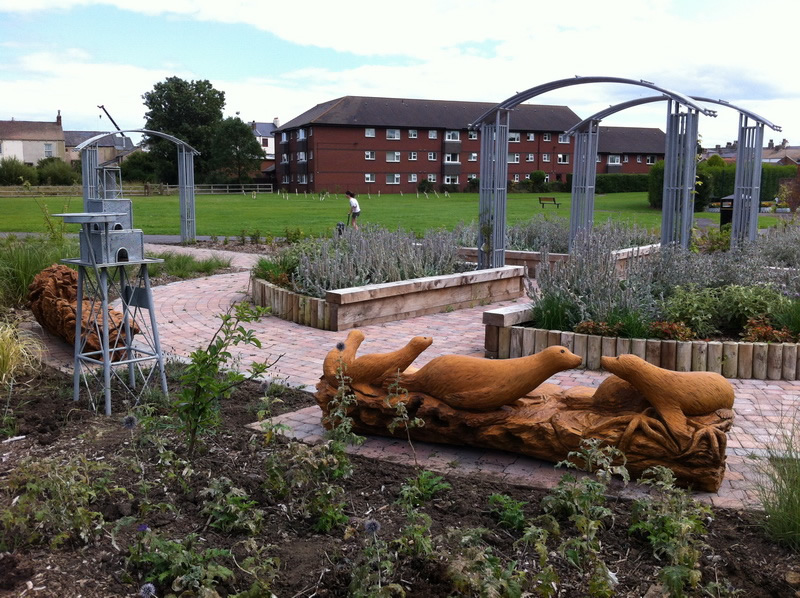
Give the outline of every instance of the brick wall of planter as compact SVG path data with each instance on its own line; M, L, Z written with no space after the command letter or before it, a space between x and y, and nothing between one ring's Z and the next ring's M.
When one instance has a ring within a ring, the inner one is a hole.
M563 345L582 358L585 369L600 370L600 356L615 356L628 353L634 354L659 367L677 371L713 371L729 378L770 380L800 380L800 354L797 343L758 343L727 341L677 341L653 339L631 339L580 334L556 330L537 329L523 326L530 318L530 305L515 306L484 312L485 338L485 357L502 359L519 357L531 354L553 345Z

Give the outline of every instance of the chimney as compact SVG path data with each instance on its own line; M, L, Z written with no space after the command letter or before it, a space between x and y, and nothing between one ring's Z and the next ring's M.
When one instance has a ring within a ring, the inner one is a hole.
M781 143L781 149L785 149L786 148L788 144L788 140L784 138Z
M768 149L774 149L774 140L770 139L768 143Z
M62 125L62 121L60 111L60 109L59 109L57 114L56 123L59 127L60 126Z
M257 125L256 121L253 121L249 124L251 124L251 129L254 131L258 130L257 129Z
M280 121L278 117L275 117L273 120L273 125L277 128L281 127L280 126Z

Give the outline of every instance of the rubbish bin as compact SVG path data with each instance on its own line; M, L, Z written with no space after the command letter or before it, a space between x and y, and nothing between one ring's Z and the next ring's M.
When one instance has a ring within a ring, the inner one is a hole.
M726 206L722 206L720 209L720 227L721 227L732 222L733 209L731 205Z

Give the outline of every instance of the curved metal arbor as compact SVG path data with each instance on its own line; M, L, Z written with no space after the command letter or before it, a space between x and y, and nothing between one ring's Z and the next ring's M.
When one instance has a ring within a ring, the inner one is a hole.
M88 201L101 198L99 194L108 192L109 182L100 172L98 168L98 140L121 133L142 133L159 137L166 139L176 144L178 153L178 170L181 224L181 241L185 243L196 241L196 230L194 184L194 156L201 153L181 140L168 134L156 131L144 129L136 129L103 133L86 140L75 148L81 152L84 204L87 209ZM119 191L114 184L114 192Z
M714 117L717 112L700 106L687 96L661 87L647 81L614 77L592 76L558 80L534 87L513 96L482 114L469 127L474 129L481 128L480 204L480 220L478 244L479 268L504 266L505 241L507 158L508 153L507 142L509 127L510 110L521 103L544 93L569 86L594 83L619 83L649 88L661 92L669 99L670 105L668 132L673 131L672 158L678 177L671 181L670 192L688 197L691 190L687 188L688 170L694 166L694 149L696 142L698 112ZM575 143L581 146L582 155L596 155L597 141L595 128L594 135L590 134ZM584 163L582 167L587 173L589 165ZM678 206L682 207L689 201L685 199ZM690 161L688 149L691 140L691 157ZM594 168L594 156L590 165ZM685 107L685 112L680 111L681 106ZM579 209L585 212L583 204ZM573 214L577 207L573 204Z
M745 239L754 240L757 232L757 218L760 192L761 160L764 124L777 131L782 129L762 117L746 109L733 105L726 101L696 96L690 97L697 102L712 103L732 108L740 113L737 153L737 169L731 243L735 245ZM606 117L629 108L649 103L669 100L667 96L662 95L636 99L611 106L588 117L570 129L565 133L576 136L576 159L573 173L572 212L570 235L570 247L578 230L591 227L593 218L594 186L596 178L596 170L592 156L596 156L596 148L578 147L584 138L596 141L599 122ZM666 231L675 231L674 210L663 209L662 214L662 243L671 241L664 239ZM693 211L693 204L680 214L690 219ZM665 170L665 198L667 195L667 174ZM749 120L755 121L755 125L748 125ZM681 227L685 224L681 218Z

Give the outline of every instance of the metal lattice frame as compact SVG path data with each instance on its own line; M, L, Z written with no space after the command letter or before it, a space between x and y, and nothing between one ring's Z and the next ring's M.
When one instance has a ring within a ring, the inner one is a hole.
M193 243L196 239L195 198L194 183L194 156L200 153L185 142L173 136L161 132L143 129L102 133L87 140L77 146L76 150L81 151L84 198L97 196L97 191L99 183L97 171L98 161L98 142L106 137L116 135L120 133L141 133L166 139L176 144L178 153L178 172L181 222L181 242L186 243Z
M580 231L592 228L593 219L596 173L596 159L598 146L599 122L594 120L588 123L584 130L575 133L575 148L573 173L571 210L569 240L569 247L570 253L575 238Z
M481 155L492 155L496 158L491 161L480 160L480 194L479 211L478 258L479 268L494 268L504 266L505 235L506 219L508 139L509 114L508 110L497 110L494 123L482 123L481 128Z
M495 135L492 142L481 140L481 177L491 176L491 182L485 184L481 178L480 197L480 211L479 234L479 267L498 267L505 264L505 213L507 170L507 138L499 138L499 126L504 126L507 135L510 119L507 112L523 102L550 91L576 85L594 83L620 83L650 88L665 94L675 105L683 105L695 111L694 128L696 134L696 112L702 112L710 116L717 115L713 110L704 109L682 94L662 88L648 81L611 77L577 77L549 82L517 94L480 115L469 127L475 129L480 128L483 136L490 132ZM584 196L577 212L591 221L586 205L593 204L593 183L590 179L589 171L584 163ZM597 150L595 144L595 154L589 158L593 165ZM584 143L584 152L588 151L589 143ZM503 224L496 222L502 214ZM502 193L498 192L502 184ZM494 231L488 236L487 231Z
M694 194L696 169L698 112L691 108L681 112L681 105L669 99L668 104L668 112L662 211L661 245L677 245L683 248L688 248L694 211Z

